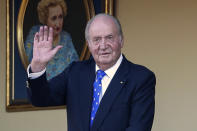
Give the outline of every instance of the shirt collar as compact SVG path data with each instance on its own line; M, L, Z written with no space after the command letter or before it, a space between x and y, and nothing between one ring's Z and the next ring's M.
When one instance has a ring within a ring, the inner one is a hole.
M109 69L105 70L106 75L110 78L114 78L113 77L121 63L123 58L122 53L119 58L115 64L111 67ZM100 69L97 64L96 67L96 72Z

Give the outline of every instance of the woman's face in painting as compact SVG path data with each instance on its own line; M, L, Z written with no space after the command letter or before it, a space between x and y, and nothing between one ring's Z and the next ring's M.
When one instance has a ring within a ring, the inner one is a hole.
M63 13L62 9L60 5L56 5L58 6L50 7L49 8L49 13L47 21L47 23L46 23L48 26L53 28L53 31L54 37L57 37L60 33L62 31L63 23Z

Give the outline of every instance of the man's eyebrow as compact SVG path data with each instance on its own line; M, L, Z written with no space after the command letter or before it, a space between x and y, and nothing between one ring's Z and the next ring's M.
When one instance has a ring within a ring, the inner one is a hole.
M93 36L93 38L101 38L103 36Z

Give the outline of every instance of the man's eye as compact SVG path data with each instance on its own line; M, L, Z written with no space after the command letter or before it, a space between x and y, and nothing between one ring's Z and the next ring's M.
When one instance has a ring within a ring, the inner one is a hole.
M96 38L92 40L95 42L99 42L100 40L100 38Z
M111 41L112 39L113 41L113 36L111 35L107 36L106 35L106 39Z

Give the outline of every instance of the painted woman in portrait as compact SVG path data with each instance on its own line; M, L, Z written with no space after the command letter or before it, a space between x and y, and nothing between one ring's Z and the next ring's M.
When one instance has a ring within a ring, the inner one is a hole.
M62 29L63 28L64 18L67 14L67 6L64 0L41 0L38 4L37 9L39 20L41 24L46 25L53 28L53 48L57 45L61 45L64 47L59 50L55 56L48 64L46 70L47 80L49 80L55 76L61 73L71 62L79 60L79 58L72 41L70 34ZM33 49L33 42L35 33L38 32L41 25L34 25L29 32L25 41L25 50L28 57L28 61L30 62L32 58L33 54L32 55Z

